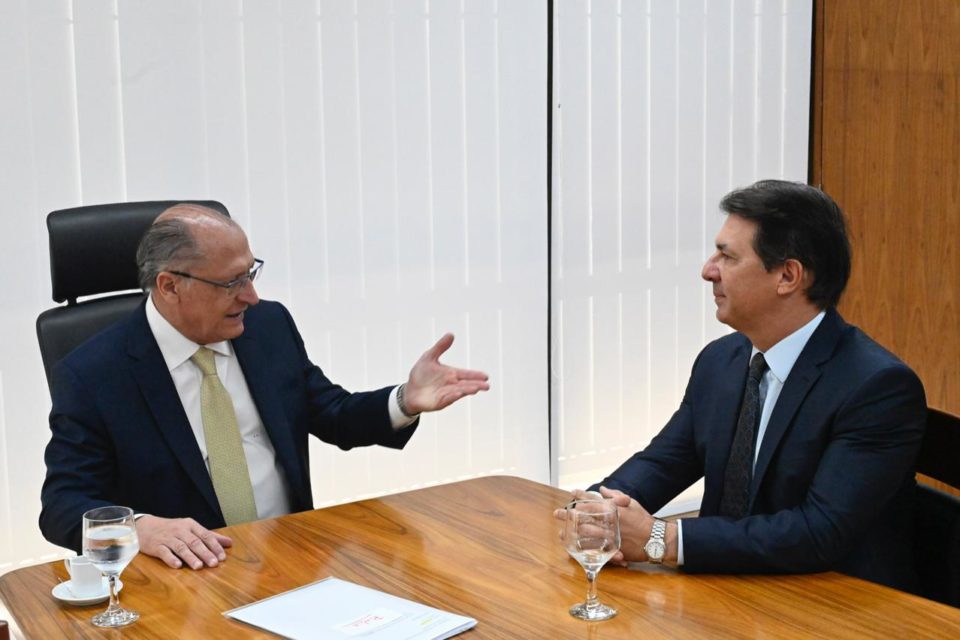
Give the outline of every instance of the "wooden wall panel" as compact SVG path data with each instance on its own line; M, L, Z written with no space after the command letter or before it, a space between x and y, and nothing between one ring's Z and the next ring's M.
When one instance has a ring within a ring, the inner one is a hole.
M815 74L811 179L834 197L847 213L852 236L854 265L851 280L840 312L910 364L923 379L930 405L960 415L960 340L957 313L960 308L960 189L960 99L957 82L960 71L960 3L955 0L819 0L818 5L818 41Z

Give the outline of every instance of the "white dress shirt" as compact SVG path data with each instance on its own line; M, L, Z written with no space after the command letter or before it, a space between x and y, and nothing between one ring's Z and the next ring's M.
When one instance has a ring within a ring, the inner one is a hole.
M259 519L283 515L291 512L289 490L282 467L276 457L274 448L251 395L242 370L229 340L203 346L215 352L215 363L218 376L231 397L237 419L252 485ZM210 467L203 428L200 398L202 371L189 359L201 346L186 338L159 313L152 300L146 305L147 320L173 381L208 471ZM396 397L396 386L391 392L388 402L389 415L395 429L404 428L416 418L407 418L400 410Z
M785 382L802 351L824 317L826 312L822 311L806 324L774 345L763 354L768 367L760 381L760 400L762 408L757 434L753 464L755 466L768 423ZM682 520L678 520L678 565L682 565L684 557L683 552ZM760 350L753 346L750 359Z

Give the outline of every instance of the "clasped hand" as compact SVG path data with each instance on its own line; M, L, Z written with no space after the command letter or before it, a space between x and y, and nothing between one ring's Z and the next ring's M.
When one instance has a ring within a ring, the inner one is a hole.
M654 519L637 501L621 491L600 487L600 495L611 500L618 507L621 538L621 548L611 559L609 563L625 566L629 562L644 562L648 560L644 547L650 535ZM596 493L578 489L572 492L570 500L596 499ZM566 518L565 509L557 509L553 512L555 518L562 521Z

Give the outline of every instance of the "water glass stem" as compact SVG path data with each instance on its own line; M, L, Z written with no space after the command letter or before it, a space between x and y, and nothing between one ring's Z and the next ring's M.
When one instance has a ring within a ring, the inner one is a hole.
M107 611L105 613L109 615L114 613L120 609L116 588L117 574L115 573L108 574L109 592L109 603Z
M596 609L599 605L597 594L596 582L598 573L597 571L591 571L587 570L586 572L588 583L588 590L585 604L586 610L591 610Z

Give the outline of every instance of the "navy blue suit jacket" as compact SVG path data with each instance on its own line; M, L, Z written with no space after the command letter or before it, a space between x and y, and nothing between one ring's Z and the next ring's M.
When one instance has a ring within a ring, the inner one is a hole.
M923 434L926 408L923 387L913 371L855 327L846 324L835 310L830 309L798 358L783 387L760 446L750 493L750 516L737 520L718 516L724 476L741 403L751 349L750 341L738 332L712 342L698 355L680 408L645 450L635 454L602 483L627 493L653 513L700 477L706 481L699 518L683 520L684 571L720 573L796 573L835 570L910 591L914 582L912 546L912 496L915 489L914 467Z
M79 550L83 512L101 505L118 504L161 517L191 517L207 528L224 527L225 523L207 469L174 385L141 306L131 316L98 334L65 357L54 369L51 384L53 403L50 419L52 436L44 454L48 472L42 489L41 531L50 542ZM288 311L280 303L263 301L245 311L245 333L231 341L249 388L282 467L294 512L313 508L309 471L308 433L343 449L374 444L403 448L415 427L394 431L388 413L389 387L372 392L350 393L329 381L320 369L309 361L301 338Z

